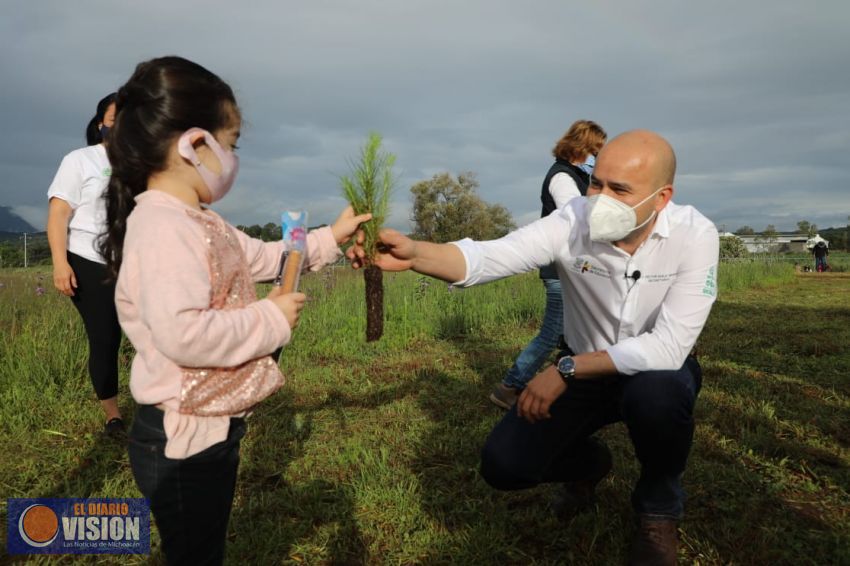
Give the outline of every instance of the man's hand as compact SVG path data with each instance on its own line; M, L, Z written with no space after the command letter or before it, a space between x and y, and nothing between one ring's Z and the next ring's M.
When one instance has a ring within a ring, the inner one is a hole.
M532 379L522 393L517 402L518 415L532 423L545 419L550 418L549 408L556 399L566 391L566 385L553 364Z
M366 222L372 218L371 212L360 215L355 215L352 207L348 206L338 217L331 226L332 233L338 245L346 243L357 231L358 227L364 222Z
M378 250L375 258L373 258L372 263L385 271L403 271L412 269L414 260L416 256L416 242L395 230L389 229L382 229L379 234ZM361 230L357 236L355 243L347 250L346 255L351 262L352 267L356 269L365 265L367 260L365 252L362 246L364 235Z
M71 266L66 262L58 262L54 264L53 275L53 280L55 288L61 293L70 297L75 295L74 290L77 286L76 276Z

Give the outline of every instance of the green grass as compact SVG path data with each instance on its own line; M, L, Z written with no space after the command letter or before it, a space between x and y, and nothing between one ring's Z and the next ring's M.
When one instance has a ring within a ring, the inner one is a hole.
M737 261L722 264L719 280L720 293L749 288L763 288L786 284L794 281L795 271L793 263L783 262Z
M537 330L544 300L542 284L532 274L472 289L450 291L445 284L411 274L386 275L386 327L382 340L364 344L365 309L361 276L336 268L302 279L310 300L293 341L281 360L288 384L253 415L245 438L228 548L228 564L623 564L628 549L631 521L629 494L639 472L625 428L616 424L602 433L615 454L615 472L600 485L598 512L562 524L545 511L554 486L506 494L490 489L477 474L479 448L502 413L487 402L486 394ZM684 481L689 494L680 555L683 564L850 564L850 353L850 279L841 273L797 275L781 266L750 274L740 266L723 264L720 270L720 296L699 344L705 382L698 402L696 439ZM138 497L123 448L98 442L101 418L85 369L86 346L81 324L69 301L52 293L36 297L37 271L0 272L0 459L0 497ZM126 384L131 347L122 349L121 404L126 413L133 411ZM108 556L81 558L82 562L119 563ZM153 563L161 562L155 534ZM35 563L53 563L62 559L41 557ZM128 562L149 563L150 557L136 557Z

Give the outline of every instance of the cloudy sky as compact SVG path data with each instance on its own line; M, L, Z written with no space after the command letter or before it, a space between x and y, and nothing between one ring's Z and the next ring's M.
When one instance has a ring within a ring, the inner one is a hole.
M63 154L84 144L83 132L99 98L123 84L139 61L166 54L179 54L210 68L233 86L244 114L240 175L232 193L215 208L235 224L276 222L281 209L309 209L312 223L331 221L344 205L337 180L372 129L384 135L386 148L396 154L399 179L390 225L407 230L411 206L410 185L440 172L476 171L483 199L507 205L519 225L538 217L540 183L551 161L550 148L576 118L595 119L612 135L637 127L656 130L671 140L679 159L675 201L694 205L720 226L791 229L803 218L824 227L846 225L850 207L850 40L850 3L841 0L681 1L555 1L340 0L227 2L188 0L104 1L0 0L0 205L9 206L40 230L47 219L45 194Z

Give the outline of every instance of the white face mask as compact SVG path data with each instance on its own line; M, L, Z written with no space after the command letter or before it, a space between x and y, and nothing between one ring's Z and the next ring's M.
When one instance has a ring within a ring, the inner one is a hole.
M596 241L616 242L622 240L634 231L644 226L656 216L656 210L644 221L638 226L634 209L640 206L660 191L664 187L660 187L632 208L621 201L604 194L598 194L588 197L588 207L587 211L591 240Z

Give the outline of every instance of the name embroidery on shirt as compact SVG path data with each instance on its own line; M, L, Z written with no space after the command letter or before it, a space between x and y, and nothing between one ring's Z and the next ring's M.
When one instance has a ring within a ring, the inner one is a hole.
M662 274L651 274L643 275L641 279L644 279L648 282L663 282L668 281L674 278L676 274L674 273L664 273Z

